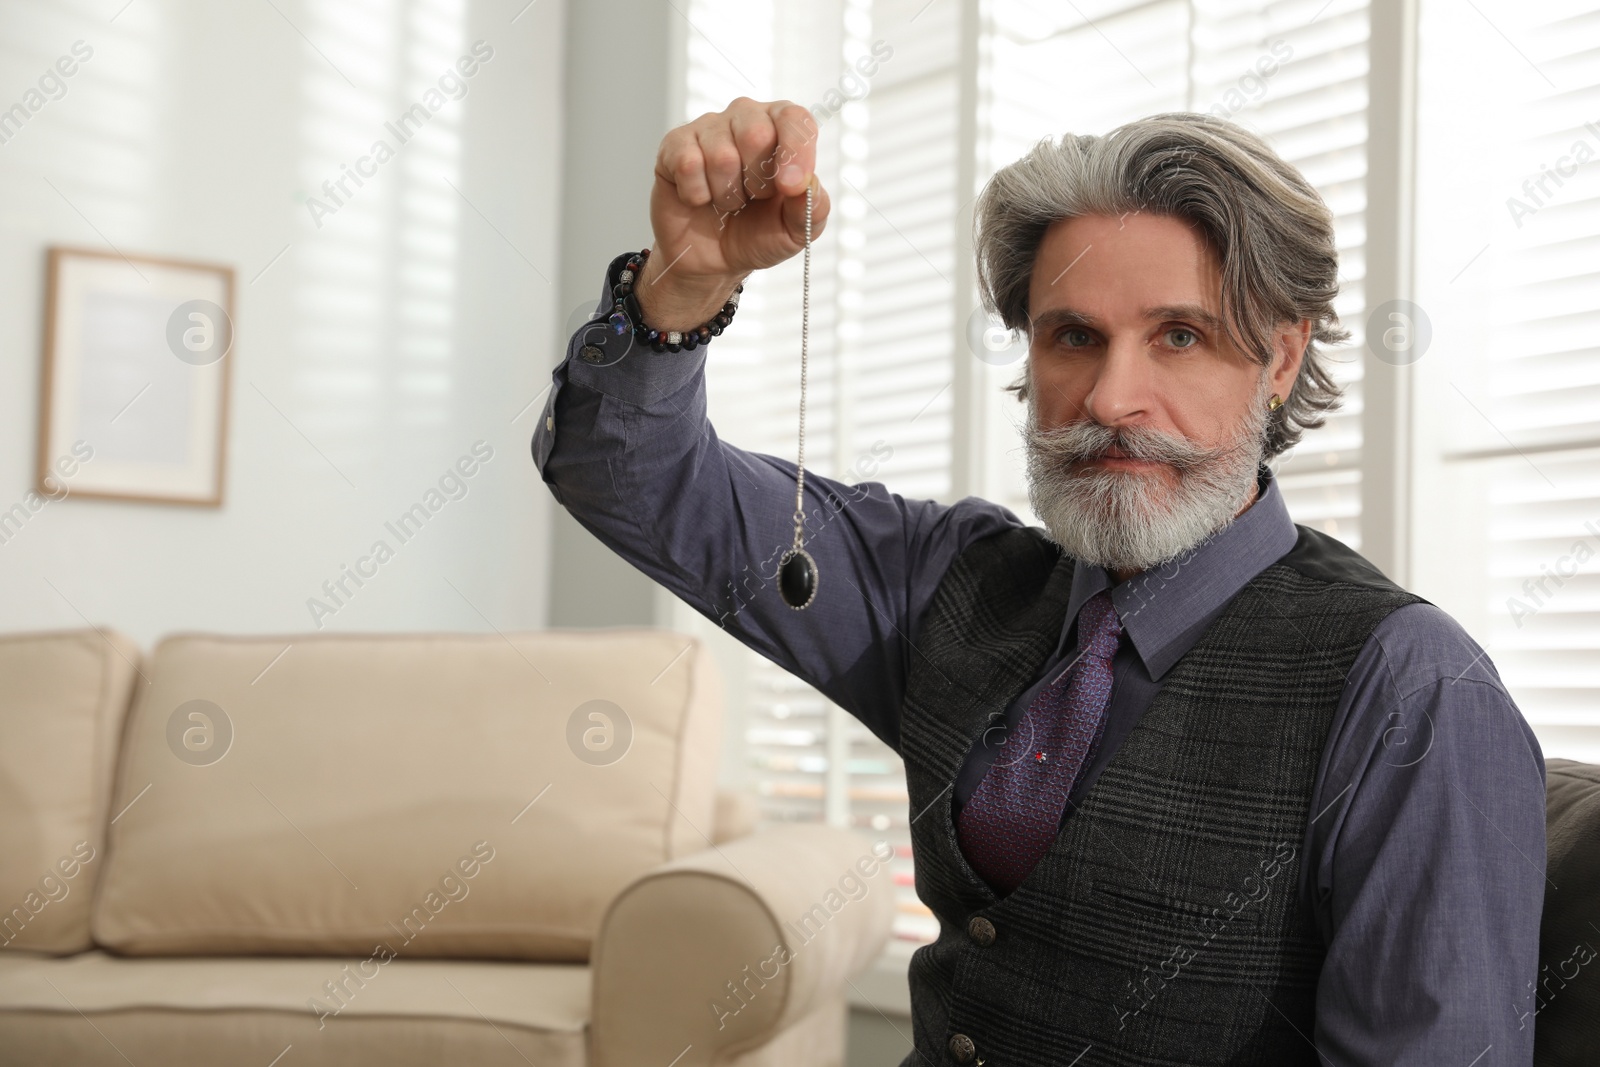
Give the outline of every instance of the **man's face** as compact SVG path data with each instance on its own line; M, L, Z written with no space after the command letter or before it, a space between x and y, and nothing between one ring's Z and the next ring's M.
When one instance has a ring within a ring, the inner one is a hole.
M1271 391L1287 397L1311 324L1284 325L1272 368L1264 368L1228 341L1221 322L1221 276L1213 254L1189 224L1171 217L1132 213L1122 217L1085 216L1058 221L1047 230L1035 261L1030 290L1029 481L1036 511L1068 553L1126 576L1177 555L1231 520L1253 500Z

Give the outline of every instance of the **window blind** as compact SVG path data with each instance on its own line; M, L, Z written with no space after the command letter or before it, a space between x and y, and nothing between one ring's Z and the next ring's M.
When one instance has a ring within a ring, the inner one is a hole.
M1548 756L1600 761L1600 349L1595 340L1600 323L1600 173L1589 159L1600 158L1600 17L1591 4L1561 0L1535 5L1482 1L1468 19L1448 5L1425 3L1422 8L1419 185L1430 192L1419 204L1418 301L1432 320L1433 344L1415 364L1426 495L1417 505L1418 591L1450 611L1482 643Z
M827 237L813 249L807 436L807 468L842 481L883 480L903 495L941 497L949 493L951 456L952 283L956 245L955 4L917 14L922 1L835 0L820 4L696 1L684 11L689 25L685 120L723 108L736 96L791 99L811 108L819 123L819 172L833 199ZM769 820L827 820L889 841L896 847L897 937L916 942L932 939L937 925L912 890L907 801L901 760L858 722L819 693L744 649L742 705L747 766ZM746 449L792 458L798 398L799 257L748 281L738 326L708 351L708 409L720 435Z

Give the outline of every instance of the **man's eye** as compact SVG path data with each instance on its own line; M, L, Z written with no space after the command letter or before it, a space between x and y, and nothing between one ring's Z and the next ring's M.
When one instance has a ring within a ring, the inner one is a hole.
M1174 328L1167 331L1166 335L1172 347L1181 349L1192 347L1198 344L1198 336L1192 331L1185 328Z
M1085 329L1073 327L1067 327L1057 336L1070 347L1082 347L1090 344L1092 340Z

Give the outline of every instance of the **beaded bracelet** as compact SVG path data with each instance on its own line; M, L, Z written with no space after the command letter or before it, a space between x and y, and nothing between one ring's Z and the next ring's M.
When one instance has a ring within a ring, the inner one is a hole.
M636 340L648 344L654 352L692 350L709 341L712 336L720 335L733 319L743 287L741 282L719 312L702 325L687 331L658 331L645 324L642 312L636 298L633 286L651 252L648 248L630 255L613 290L614 306L608 320L614 332L620 336L631 330Z

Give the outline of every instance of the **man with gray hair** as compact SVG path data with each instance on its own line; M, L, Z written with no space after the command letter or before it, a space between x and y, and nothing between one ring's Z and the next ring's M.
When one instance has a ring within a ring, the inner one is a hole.
M1021 380L1030 497L1043 529L975 496L949 505L805 473L809 549L822 575L814 604L797 613L776 592L775 562L791 543L796 465L720 441L706 420L704 345L656 352L608 329L580 329L570 341L532 446L554 497L602 541L751 648L820 689L904 757L918 894L939 919L939 938L916 952L909 972L914 1047L905 1065L1530 1064L1545 862L1543 753L1485 654L1447 614L1388 579L1350 547L1290 519L1270 461L1341 401L1322 347L1348 339L1333 309L1339 274L1331 212L1303 177L1246 129L1216 116L1173 112L1130 123L1106 135L1049 138L989 180L976 204L974 239L983 302L1029 342ZM647 328L689 332L710 321L744 278L801 250L816 124L801 106L742 99L668 133L658 153L650 210L655 242L639 278L620 278L628 254L613 259L597 311L631 288ZM829 199L817 183L815 229L825 224Z

